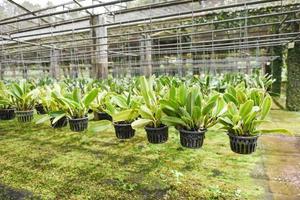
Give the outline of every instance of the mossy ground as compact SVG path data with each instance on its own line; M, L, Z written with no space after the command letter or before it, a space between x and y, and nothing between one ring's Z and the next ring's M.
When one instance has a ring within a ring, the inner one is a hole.
M95 133L90 130L98 123L91 120L89 131L81 133L70 132L68 127L56 130L50 128L47 124L37 125L33 123L21 124L14 120L12 121L0 121L0 199L12 199L19 196L24 196L31 199L159 199L259 199L264 193L264 187L256 182L255 174L261 159L261 148L251 155L239 155L231 152L228 138L225 133L215 130L207 132L203 148L196 150L182 148L179 143L179 137L174 129L170 129L169 139L167 143L158 145L148 144L144 130L138 130L134 138L125 141L119 140L115 137L113 129L109 129L105 132ZM273 112L272 117L276 117Z

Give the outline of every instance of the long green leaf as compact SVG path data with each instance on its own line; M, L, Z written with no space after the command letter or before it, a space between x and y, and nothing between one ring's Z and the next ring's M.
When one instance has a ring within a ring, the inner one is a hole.
M135 121L134 121L131 125L133 129L135 129L143 127L151 123L153 123L153 120L147 119L139 119Z
M84 104L87 109L93 100L94 102L94 99L97 97L98 93L98 89L95 88L87 94L83 99L83 104Z
M265 119L265 118L268 114L271 108L272 100L270 96L266 96L261 106L261 115L260 119L262 120Z

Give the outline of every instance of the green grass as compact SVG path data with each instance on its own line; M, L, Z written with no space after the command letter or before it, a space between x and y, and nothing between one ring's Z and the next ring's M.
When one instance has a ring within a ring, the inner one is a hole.
M70 132L68 127L56 131L47 125L21 124L15 121L0 121L0 199L9 199L10 193L19 191L29 199L35 198L48 199L187 199L259 199L264 192L263 187L257 183L253 176L261 158L261 149L251 155L241 155L235 154L230 150L228 138L224 133L216 131L209 131L206 136L203 148L196 150L185 149L180 146L178 134L171 128L168 143L158 145L148 144L144 130L137 131L135 137L127 141L118 140L115 136L113 129L98 133L90 131L79 133ZM93 121L90 124L90 130L98 123Z
M267 123L263 126L266 128L283 128L288 130L292 133L296 135L300 135L300 112L289 112L282 110L271 110L271 114L269 115L268 120L272 121L271 123Z

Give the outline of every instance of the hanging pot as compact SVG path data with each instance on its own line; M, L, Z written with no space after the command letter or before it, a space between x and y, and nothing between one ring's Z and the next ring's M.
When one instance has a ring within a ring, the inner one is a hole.
M258 136L238 136L231 133L228 133L228 134L230 141L230 146L232 151L239 154L250 154L254 152L255 152L257 146L257 142Z
M30 110L28 111L15 111L15 114L19 122L25 123L26 122L31 122L33 119L34 110Z
M15 118L15 109L0 109L0 120L10 120Z
M98 121L99 120L107 120L112 121L112 117L107 113L105 112L94 112L94 120Z
M68 122L68 121L67 117L64 117L60 119L54 123L52 123L55 118L53 117L54 118L50 118L50 124L52 128L61 128L67 126Z
M114 123L115 133L116 133L116 137L120 139L127 139L131 138L135 135L135 131L132 127L131 124L122 122L117 122L119 123Z
M81 132L87 129L88 127L88 117L85 117L83 118L69 119L69 125L71 130L75 132Z
M37 114L42 115L47 113L46 110L45 110L43 105L41 104L37 104L35 107L35 108L37 112Z
M147 134L147 138L149 142L154 144L165 143L168 139L168 127L164 125L163 126L155 128L156 127L145 127L145 130Z
M200 148L202 147L205 136L206 129L198 131L193 131L181 129L179 130L180 134L180 142L183 147L191 148L196 149L196 148Z

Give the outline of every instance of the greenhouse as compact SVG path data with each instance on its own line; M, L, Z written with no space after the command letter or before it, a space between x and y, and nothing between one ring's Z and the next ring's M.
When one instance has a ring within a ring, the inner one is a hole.
M257 200L300 200L300 0L46 0L0 0L0 200L52 199L67 200L143 200L184 200L188 199Z

